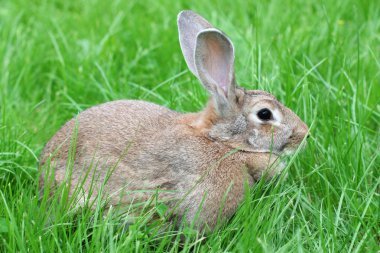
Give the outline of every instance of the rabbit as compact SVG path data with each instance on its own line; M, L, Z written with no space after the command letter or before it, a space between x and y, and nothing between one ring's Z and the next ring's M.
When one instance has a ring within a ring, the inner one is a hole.
M308 127L296 114L282 104L270 93L259 90L247 90L237 85L234 73L234 47L229 38L221 31L215 28L201 16L192 11L186 10L179 13L177 21L181 49L188 67L210 94L209 102L201 112L193 113L180 113L152 103L138 100L122 100L104 103L85 110L69 121L54 135L46 145L41 155L41 167L48 165L54 169L53 185L67 184L70 197L79 186L83 194L80 204L86 200L93 199L100 191L108 196L108 206L126 207L137 200L147 200L160 189L157 199L168 202L172 215L202 231L213 231L219 220L227 220L233 215L244 198L246 184L252 185L265 174L268 179L281 172L285 165L280 159L281 155L294 152L304 143L308 134ZM70 161L69 154L72 150L72 139L76 140L75 158ZM47 176L42 174L41 188L46 184ZM85 179L90 167L94 168L92 174Z

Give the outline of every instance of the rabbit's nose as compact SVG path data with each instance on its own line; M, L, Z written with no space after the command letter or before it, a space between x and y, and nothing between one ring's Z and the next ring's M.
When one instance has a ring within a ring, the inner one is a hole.
M302 124L304 125L299 126L294 129L293 130L292 134L290 138L291 139L297 143L300 142L306 137L308 138L309 137L308 126L307 128L306 124Z

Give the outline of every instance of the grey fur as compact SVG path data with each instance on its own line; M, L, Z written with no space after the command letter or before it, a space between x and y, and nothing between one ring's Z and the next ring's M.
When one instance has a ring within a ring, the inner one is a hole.
M205 109L200 113L182 114L148 102L133 100L126 100L110 102L87 109L62 127L45 146L41 158L41 167L50 161L55 167L54 179L56 184L67 183L68 157L71 136L77 124L78 130L74 164L69 186L70 197L92 163L98 166L90 173L95 176L94 191L90 194L91 182L85 181L83 188L83 198L93 198L101 190L108 196L110 205L127 206L133 201L149 199L155 192L135 192L141 190L171 190L159 194L159 199L167 201L175 215L189 223L195 218L199 208L203 202L195 227L201 229L213 229L217 222L221 203L226 199L221 214L222 220L231 217L244 197L244 182L252 184L261 177L264 172L272 176L281 171L284 165L278 162L278 156L286 150L295 150L308 133L308 128L293 112L278 102L273 95L262 91L247 91L235 86L234 77L228 83L230 88L227 93L212 92L213 87L221 90L218 83L211 84L203 81L204 85L209 88L212 98ZM281 122L260 122L251 119L256 115L251 111L264 107L269 107L283 116ZM179 15L178 25L191 26L192 19L204 24L198 30L208 26L205 20L193 12L187 11ZM193 30L188 34L180 28L180 36L186 37L186 41L193 47L199 33ZM115 169L102 190L101 185L111 167ZM194 65L186 59L190 69L194 72ZM228 108L221 113L221 103ZM190 53L183 49L185 57ZM222 103L218 96L224 97ZM271 166L276 169L267 170ZM45 178L41 178L42 186ZM188 42L192 38L195 42Z
M179 36L180 45L186 62L188 66L192 73L196 76L198 75L197 71L195 67L195 63L194 58L196 41L195 38L197 37L198 33L206 29L213 27L209 22L202 17L192 11L188 11L184 10L186 11L182 11L178 14L177 21Z

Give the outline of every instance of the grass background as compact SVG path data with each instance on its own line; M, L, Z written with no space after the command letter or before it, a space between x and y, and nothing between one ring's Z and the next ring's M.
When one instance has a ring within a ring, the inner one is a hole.
M307 1L303 0L235 1L121 1L79 0L75 1L53 0L0 0L0 251L9 252L101 252L179 251L292 252L377 252L380 248L380 167L379 163L380 69L380 3L376 0L329 0ZM288 169L290 177L265 184L261 182L254 187L234 217L217 231L206 237L187 228L177 231L170 229L163 230L161 219L156 222L148 222L151 213L143 214L138 222L127 229L123 229L123 218L112 212L103 213L100 207L94 213L87 210L70 210L63 203L38 201L38 157L44 145L63 124L79 112L93 105L116 99L144 99L184 112L201 110L207 99L207 94L187 69L179 47L175 16L183 8L197 11L230 36L236 47L236 73L238 82L245 88L269 90L310 125L312 137L306 150L298 155Z

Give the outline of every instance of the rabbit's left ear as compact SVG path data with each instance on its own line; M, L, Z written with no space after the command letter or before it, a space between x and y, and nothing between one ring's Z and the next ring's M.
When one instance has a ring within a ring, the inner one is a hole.
M199 78L202 82L210 91L215 92L215 89L220 88L224 93L227 96L231 86L234 86L234 49L231 41L219 30L211 28L212 29L206 29L199 33L196 40L195 57L195 63L198 75Z
M198 75L198 77L205 87L210 91L220 108L230 108L236 97L235 92L234 60L234 48L232 43L227 36L217 29L211 28L201 31L197 36L195 52L195 65Z
M214 27L206 20L195 12L189 11L183 11L179 13L177 21L178 25L180 44L184 57L188 66L191 71L202 83L212 95L220 112L224 111L232 106L236 98L235 91L234 62L234 48L232 43L226 35L222 32Z

